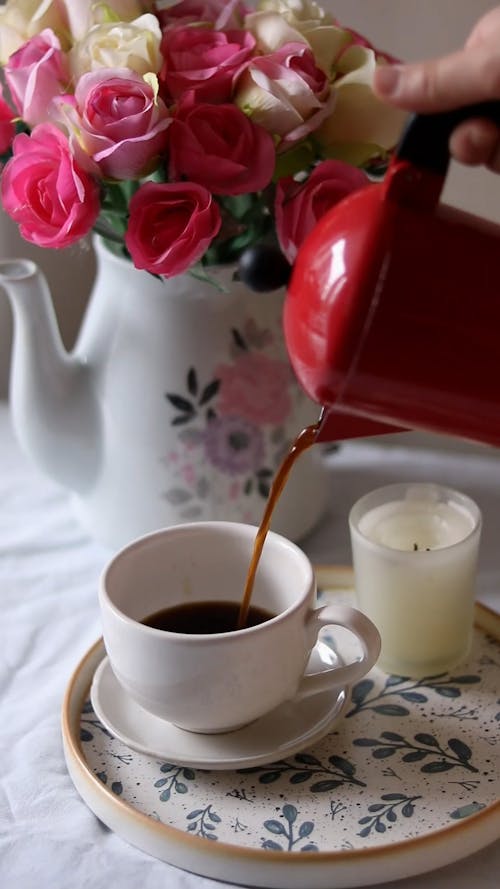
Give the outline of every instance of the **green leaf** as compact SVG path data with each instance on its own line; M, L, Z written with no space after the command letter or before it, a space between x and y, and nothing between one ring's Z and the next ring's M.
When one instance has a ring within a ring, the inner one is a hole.
M290 780L290 784L296 784L303 783L309 779L310 775L309 771L302 771L293 775Z
M378 714L392 717L397 716L408 716L410 711L406 708L402 706L394 704L384 704L373 707L374 712L378 713Z
M461 692L458 688L442 686L433 686L434 690L441 696L451 698L455 698L461 696Z
M188 371L187 378L187 387L189 392L192 396L196 396L198 391L198 383L197 376L195 368L191 367Z
M273 783L281 777L281 771L274 771L270 772L267 772L260 777L259 782L265 784Z
M293 805L289 804L285 804L283 807L283 814L285 818L290 824L294 822L297 818L298 812L297 808Z
M248 351L248 347L246 342L241 334L237 328L232 328L231 331L234 342L237 347L245 351Z
M417 742L426 746L439 747L439 743L432 735L425 733L417 733L414 737Z
M190 820L199 818L203 813L203 809L197 809L193 810L186 816L187 820Z
M462 684L475 684L481 682L481 677L476 675L465 675L461 676L455 676L450 678L450 682L454 682Z
M442 761L434 761L427 764L422 767L421 771L427 773L438 773L448 771L454 767L454 764Z
M366 679L359 682L353 687L351 695L353 702L357 704L361 704L374 687L374 681Z
M259 494L264 498L268 498L270 491L270 484L262 480L258 480L258 486L257 484Z
M428 751L413 751L406 754L401 758L405 762L414 762L419 761L423 759L428 755L429 755Z
M306 764L321 767L321 762L315 757L310 754L306 753L300 753L295 756L295 761L302 764Z
M286 835L286 830L283 824L277 820L271 819L273 820L266 820L264 823L264 827L270 832L276 835Z
M165 393L165 396L172 405L174 407L177 409L190 414L194 413L194 407L191 402L182 396L178 395L174 393Z
M304 838L308 836L313 832L314 828L314 822L305 821L300 825L299 832L299 837Z
M401 697L405 700L414 703L422 703L427 701L427 697L419 693L415 692L402 692Z
M326 780L320 781L313 784L310 788L312 792L322 793L331 791L343 785L343 780L334 780L328 779Z
M395 748L382 747L373 751L373 757L377 759L383 759L387 758L391 756L395 753Z
M404 737L400 734L389 731L384 731L383 731L380 736L388 740L405 743Z
M355 768L351 762L342 757L335 755L329 756L329 761L333 766L341 771L346 775L350 777L355 773Z
M212 399L218 392L220 388L220 380L216 379L206 385L203 390L199 401L199 405L202 406Z
M448 740L448 745L453 752L463 761L467 761L471 759L472 753L471 749L463 742L458 739L453 738Z
M384 688L388 688L393 686L398 685L407 680L406 678L399 675L389 675L386 681Z
M265 849L276 851L282 851L282 847L277 843L271 840L265 840L262 845L262 848Z

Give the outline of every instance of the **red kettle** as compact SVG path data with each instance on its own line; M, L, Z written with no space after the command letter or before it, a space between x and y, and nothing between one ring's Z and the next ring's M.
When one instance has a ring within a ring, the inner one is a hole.
M284 333L295 375L311 398L324 406L317 441L329 441L412 428L453 435L500 446L500 226L442 204L439 200L449 165L448 139L457 122L472 117L487 117L500 124L500 103L486 103L444 114L416 115L410 120L382 183L370 185L344 199L323 217L301 247L293 269L284 309Z

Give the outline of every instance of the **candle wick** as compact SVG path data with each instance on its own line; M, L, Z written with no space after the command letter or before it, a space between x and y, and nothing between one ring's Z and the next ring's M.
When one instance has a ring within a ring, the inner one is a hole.
M418 548L418 543L414 542L413 545L413 549L414 551L418 551L419 547Z

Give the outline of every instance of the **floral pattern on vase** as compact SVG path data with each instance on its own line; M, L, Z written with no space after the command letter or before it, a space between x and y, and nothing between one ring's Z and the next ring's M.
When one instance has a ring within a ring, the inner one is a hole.
M171 425L177 427L179 447L171 449L165 460L179 466L179 482L165 492L165 499L180 506L185 518L195 518L202 514L202 501L209 495L212 485L226 485L229 502L243 500L255 492L264 500L268 496L273 475L291 441L287 438L284 426L293 412L293 398L289 390L295 385L288 362L267 355L265 350L274 344L274 335L270 329L259 329L253 319L248 319L241 330L233 328L227 360L214 368L214 377L208 381L201 381L194 365L187 370L185 392L166 392L166 398L172 410ZM248 519L254 522L254 515L249 511Z

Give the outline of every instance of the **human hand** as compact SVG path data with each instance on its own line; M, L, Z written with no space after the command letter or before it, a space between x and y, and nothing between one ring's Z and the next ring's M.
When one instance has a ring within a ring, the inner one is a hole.
M451 110L478 102L500 99L500 5L484 15L474 27L462 50L437 58L413 64L379 66L375 72L374 91L382 99L396 106L413 112L428 113ZM493 122L483 119L470 119L456 127L450 138L450 153L457 160L465 164L478 165L483 164L495 172L500 172L500 130Z

